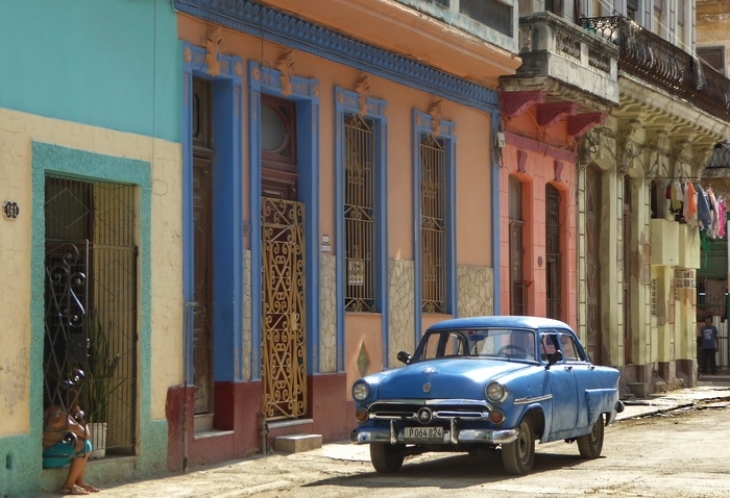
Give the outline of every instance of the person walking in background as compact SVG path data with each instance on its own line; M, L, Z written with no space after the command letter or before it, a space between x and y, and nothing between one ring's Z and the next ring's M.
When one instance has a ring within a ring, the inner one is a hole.
M705 316L705 324L700 331L700 367L701 373L706 375L708 372L708 366L712 375L716 375L717 371L715 357L718 346L718 330L712 323L712 316Z

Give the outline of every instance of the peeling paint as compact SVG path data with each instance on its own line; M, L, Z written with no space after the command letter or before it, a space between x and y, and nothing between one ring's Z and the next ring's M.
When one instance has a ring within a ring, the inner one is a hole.
M6 357L3 364L0 365L0 383L3 387L2 392L2 398L3 402L0 409L5 414L13 415L19 404L24 403L28 396L29 372L28 352L27 348L20 348L14 357Z

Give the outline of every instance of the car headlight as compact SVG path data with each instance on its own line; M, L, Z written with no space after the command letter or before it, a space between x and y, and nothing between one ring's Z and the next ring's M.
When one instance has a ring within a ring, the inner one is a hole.
M357 401L363 401L368 398L370 393L370 389L369 385L365 382L358 382L353 385L352 392L353 399Z
M492 382L487 385L485 389L485 393L488 399L493 402L501 402L506 398L507 394L507 390L503 385L498 382Z

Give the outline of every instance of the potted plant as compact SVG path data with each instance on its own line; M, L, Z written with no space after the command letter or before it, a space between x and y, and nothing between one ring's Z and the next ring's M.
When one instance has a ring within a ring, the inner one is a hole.
M88 396L87 419L94 449L90 458L100 458L105 456L106 438L110 396L122 385L122 381L114 377L117 368L121 359L121 354L113 352L109 338L101 322L98 312L94 311L89 316L88 343L87 392Z

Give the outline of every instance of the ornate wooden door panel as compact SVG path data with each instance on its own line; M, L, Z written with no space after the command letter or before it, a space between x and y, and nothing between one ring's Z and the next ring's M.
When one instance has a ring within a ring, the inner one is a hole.
M213 277L212 269L213 263L212 247L211 192L210 161L195 156L193 168L193 215L194 237L194 299L196 303L194 310L193 343L193 355L195 395L195 414L208 413L211 409L213 383L212 372L212 326L211 315L212 307L211 288Z
M300 417L306 415L307 408L306 361L306 340L304 298L305 279L303 225L304 219L304 206L301 202L262 197L263 253L263 349L264 415L267 420Z
M195 414L208 413L212 411L213 384L213 326L212 320L213 302L212 284L213 280L213 264L212 177L213 160L215 156L212 137L212 124L213 120L211 100L212 92L210 82L196 77L193 82L193 116L192 137L193 147L193 190L192 194L193 212L193 244L194 283L193 287L195 303L193 325L193 381L195 388Z

